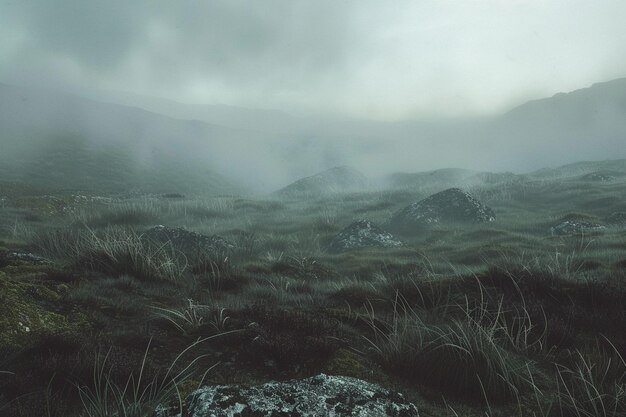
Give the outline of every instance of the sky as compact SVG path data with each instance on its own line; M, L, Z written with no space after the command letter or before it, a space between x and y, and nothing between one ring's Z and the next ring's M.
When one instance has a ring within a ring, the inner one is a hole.
M120 0L97 1L75 0L0 0L0 79L2 83L66 89L71 91L92 90L122 91L186 102L280 109L298 113L322 113L381 120L477 115L503 112L527 100L585 87L594 83L626 76L626 1L622 0L275 0Z

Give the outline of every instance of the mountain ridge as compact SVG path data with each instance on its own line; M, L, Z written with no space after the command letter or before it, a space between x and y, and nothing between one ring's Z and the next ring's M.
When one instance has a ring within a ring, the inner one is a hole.
M26 158L29 143L35 151L49 145L54 154L54 142L62 138L82 138L94 152L103 147L116 149L117 154L127 151L144 169L128 169L128 175L157 176L158 166L168 166L181 178L173 188L193 189L197 186L210 191L211 184L204 179L214 174L257 192L268 192L294 179L335 166L350 165L372 178L396 172L424 172L445 166L462 168L484 173L529 172L544 167L565 165L570 162L587 159L598 160L626 156L626 78L619 78L574 91L528 102L498 117L447 121L360 122L355 120L337 121L317 127L314 117L294 130L290 127L278 133L264 132L253 126L245 129L193 119L179 119L143 108L97 100L71 94L63 94L0 84L0 141L4 166L0 171L8 179L28 179L27 167L33 165L33 160ZM49 171L54 171L54 161L46 161ZM286 113L269 111L274 114L290 118ZM119 188L123 186L123 178L118 176ZM185 185L185 175L191 180Z

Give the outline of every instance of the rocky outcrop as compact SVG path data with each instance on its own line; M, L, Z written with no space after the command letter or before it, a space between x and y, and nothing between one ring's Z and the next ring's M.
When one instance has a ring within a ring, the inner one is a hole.
M290 198L312 198L341 193L346 192L363 191L369 186L369 182L366 176L354 169L346 166L341 166L330 169L309 177L302 178L276 192L278 196Z
M390 233L385 231L377 226L373 223L367 220L360 220L351 224L334 237L329 246L328 251L332 253L338 253L350 250L368 247L374 247L389 248L402 246L402 242Z
M467 192L457 188L451 188L430 196L424 200L411 204L393 215L388 224L388 228L393 231L408 232L428 226L443 223L481 223L495 221L495 214L492 209L484 205Z
M195 255L199 253L210 252L225 252L234 249L234 245L223 238L215 235L211 236L204 235L181 228L176 228L160 225L147 230L142 236L150 242L162 245L171 245L173 249L189 255Z
M566 220L550 228L551 234L556 235L567 235L578 234L595 231L599 231L605 229L605 226L592 222L588 221Z
M400 394L385 389L377 385L354 378L321 374L311 378L281 382L274 382L252 387L236 386L207 386L196 391L187 398L183 406L182 414L177 410L160 407L156 412L156 417L241 417L246 416L281 417L285 416L294 417L346 417L350 416L367 417L418 417L417 408Z

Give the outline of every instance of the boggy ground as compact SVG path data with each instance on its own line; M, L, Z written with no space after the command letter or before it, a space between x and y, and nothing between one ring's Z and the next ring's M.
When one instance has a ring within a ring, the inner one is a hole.
M326 249L333 236L354 220L366 218L382 225L397 210L430 194L413 190L382 191L305 201L228 197L87 195L75 192L49 194L17 184L0 184L0 413L18 416L150 416L156 405L184 396L200 384L256 383L310 376L321 372L361 378L403 392L418 406L421 416L626 416L626 227L606 223L613 212L626 212L626 183L561 179L472 188L472 194L495 210L497 221L478 225L438 225L401 238L406 244L399 248L365 249L330 255ZM184 253L167 244L156 245L143 239L143 232L159 224L222 237L234 245L234 249ZM565 219L604 224L606 228L570 235L554 235L549 229Z

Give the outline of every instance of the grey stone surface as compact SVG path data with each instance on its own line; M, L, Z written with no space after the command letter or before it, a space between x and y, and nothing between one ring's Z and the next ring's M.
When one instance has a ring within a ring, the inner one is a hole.
M366 220L360 220L351 224L334 237L329 246L328 250L332 253L338 253L354 249L369 247L381 247L385 248L402 246L402 242L390 233L380 228L370 221Z
M155 412L155 417L329 417L418 417L417 408L400 394L385 389L377 385L353 378L341 376L330 376L321 374L310 378L280 382L272 382L257 386L248 387L240 386L206 386L194 392L186 399L182 411L161 407Z
M174 249L189 255L194 255L200 252L225 252L233 249L235 246L222 237L214 235L210 236L204 235L181 228L176 228L160 225L151 228L144 233L143 237L151 242L162 245L171 245Z
M10 251L2 254L1 256L7 261L17 261L32 264L36 264L40 265L45 264L49 264L52 262L46 258L39 256L29 252L15 251Z
M586 221L580 221L568 220L562 222L555 226L551 227L550 232L554 235L563 235L578 234L586 232L604 230L605 226L599 224Z
M458 188L451 188L432 195L418 202L411 204L393 215L388 224L388 228L393 231L406 232L426 226L444 223L482 223L495 221L495 214L492 209L484 205L467 192Z

